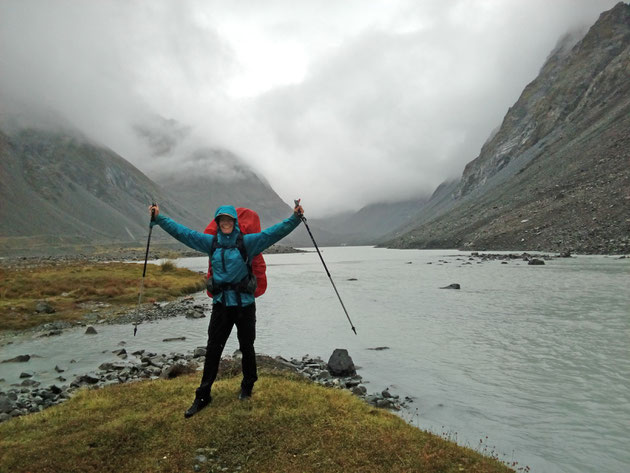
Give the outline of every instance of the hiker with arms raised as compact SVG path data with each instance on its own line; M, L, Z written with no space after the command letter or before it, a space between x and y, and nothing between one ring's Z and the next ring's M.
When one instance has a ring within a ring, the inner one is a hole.
M239 228L237 210L232 206L222 206L217 209L214 219L217 225L216 235L196 232L160 214L158 205L152 205L149 209L155 217L152 225L158 225L176 239L193 249L209 255L212 268L212 276L208 281L208 288L213 298L212 312L208 332L208 340L203 375L193 403L185 413L187 418L197 413L211 402L211 387L216 377L222 352L234 325L236 325L242 358L243 378L239 395L239 399L243 400L251 397L254 384L257 379L257 370L254 347L256 315L254 293L256 286L256 280L251 268L251 260L257 255L286 236L300 224L303 211L302 207L297 200L293 215L281 222L258 233L243 234Z

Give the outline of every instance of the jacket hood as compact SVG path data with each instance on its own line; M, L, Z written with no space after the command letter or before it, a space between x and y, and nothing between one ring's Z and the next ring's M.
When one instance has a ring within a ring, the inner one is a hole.
M232 239L236 238L236 235L240 232L240 228L238 225L238 215L235 207L231 205L225 205L217 208L214 219L217 225L217 234L220 235L220 241L224 243L233 243ZM231 234L227 235L222 232L219 225L218 218L221 215L227 215L234 218L235 222L234 226L234 230Z
M235 219L236 223L238 223L237 212L234 206L230 205L226 205L222 206L219 206L216 211L214 218L216 222L218 218L221 215L227 215Z

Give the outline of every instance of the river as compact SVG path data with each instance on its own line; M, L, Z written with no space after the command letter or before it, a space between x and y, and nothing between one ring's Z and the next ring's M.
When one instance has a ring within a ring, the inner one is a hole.
M394 250L365 247L323 248L323 255L359 335L354 334L316 253L266 255L269 289L257 302L257 352L290 358L310 354L327 359L335 348L347 348L372 393L388 387L396 394L415 398L401 415L410 423L476 449L538 472L628 472L630 461L630 259L600 256L555 257L542 266L532 266L521 260L483 262L457 250ZM97 326L98 335L86 336L83 329L65 330L63 335L49 338L17 338L14 343L1 348L0 360L26 353L40 355L24 366L15 363L0 365L0 389L18 381L19 370L32 370L43 383L54 381L56 364L64 367L68 379L92 370L102 362L116 359L112 352L124 340L128 352L142 348L160 353L183 352L205 344L208 318L195 320L179 317L141 325L134 339L130 325ZM207 257L177 259L177 265L200 271L206 270ZM224 352L230 354L238 347L234 332ZM163 338L185 336L186 341L163 343ZM461 290L439 289L452 283L461 284ZM201 292L195 298L201 302L206 297ZM385 350L369 350L378 347L390 347Z

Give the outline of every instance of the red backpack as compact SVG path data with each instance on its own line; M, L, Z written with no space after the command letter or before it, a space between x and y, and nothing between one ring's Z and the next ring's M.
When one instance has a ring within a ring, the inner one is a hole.
M258 214L250 209L240 207L236 208L238 221L238 225L242 234L259 233L261 230L260 220ZM262 254L257 254L252 261L252 271L257 281L257 287L254 296L257 297L265 293L267 287L266 270L266 264ZM207 234L217 235L217 225L215 220L213 219L203 232ZM208 279L212 278L212 271L211 262L209 259ZM208 296L212 297L211 293L207 291Z

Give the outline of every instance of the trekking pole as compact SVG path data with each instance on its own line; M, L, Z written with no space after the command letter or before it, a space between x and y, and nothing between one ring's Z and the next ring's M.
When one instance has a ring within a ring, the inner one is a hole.
M151 223L149 226L150 227L147 244L143 272L138 297L136 312L136 314L140 306L143 294L144 288L144 280L146 273L147 264L151 237L152 229ZM152 208L151 213L150 223L153 222L155 219L155 210ZM137 331L138 321L134 322L134 336L136 336ZM156 203L152 201L152 206L156 206Z
M337 289L329 271L318 247L313 236L311 231L307 223L307 219L300 212L299 216L306 228L314 245L327 274L337 296L354 333L357 335L357 333L344 304ZM294 201L296 207L300 204L300 198Z

